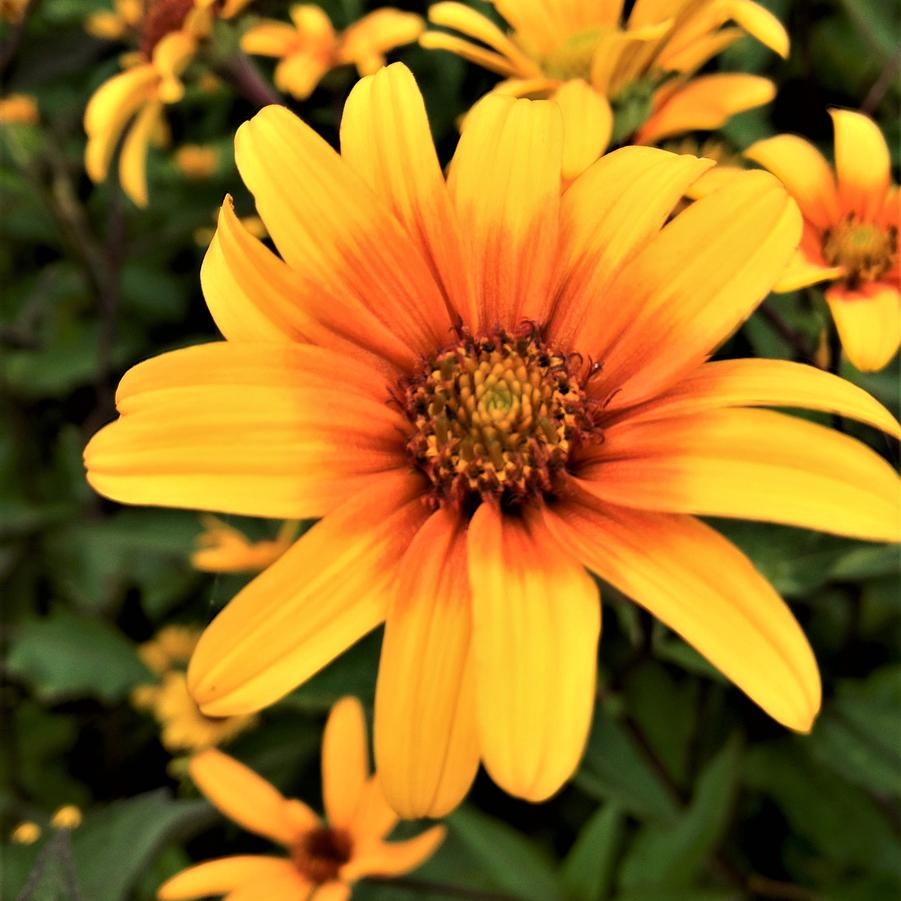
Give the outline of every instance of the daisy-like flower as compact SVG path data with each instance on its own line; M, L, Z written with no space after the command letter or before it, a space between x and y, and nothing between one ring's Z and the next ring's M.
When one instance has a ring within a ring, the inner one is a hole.
M300 100L307 99L327 72L340 66L354 64L361 76L372 74L385 64L385 54L389 51L417 40L424 28L424 21L417 15L390 8L382 8L368 14L340 33L336 33L328 16L318 5L302 4L290 7L291 24L271 19L262 20L242 35L241 46L246 53L278 58L274 76L276 87Z
M182 901L216 894L249 901L343 901L351 896L353 883L368 876L398 876L416 868L432 855L444 838L444 826L435 826L407 841L385 842L398 817L387 804L376 776L369 776L367 737L363 709L355 698L345 697L334 705L328 719L323 740L322 761L323 796L326 818L322 820L302 801L284 798L274 787L239 762L213 749L192 757L189 773L202 793L228 817L246 829L285 847L289 857L249 855L222 858L194 866L169 879L158 891L159 901Z
M563 120L554 103L489 96L471 112L445 182L434 148L422 99L410 71L397 63L355 85L343 113L340 155L285 108L269 106L237 131L236 160L281 258L241 230L228 200L201 273L206 301L226 340L168 353L131 369L118 388L119 420L98 433L86 449L87 478L98 492L120 501L291 518L323 517L282 557L240 592L205 631L189 665L189 688L208 715L246 713L275 702L387 618L375 703L375 755L387 798L402 816L442 815L464 797L481 759L494 780L514 795L538 801L557 791L579 762L594 707L600 604L590 569L671 626L778 721L797 731L809 730L820 703L819 675L811 649L788 608L743 554L693 514L768 520L880 541L899 537L899 482L890 465L858 441L811 422L755 407L800 407L836 411L899 435L894 417L861 389L814 368L775 360L705 361L756 307L786 266L801 236L801 217L794 202L769 172L746 172L666 223L672 209L713 162L647 147L625 147L598 160L561 194Z
M564 176L573 179L605 150L613 136L617 142L633 136L633 143L652 144L689 131L718 129L734 114L768 103L776 92L771 80L748 74L695 75L703 65L747 32L783 57L788 55L789 39L779 20L752 0L637 0L627 19L623 20L623 0L577 0L563 4L548 0L493 0L494 6L512 28L507 34L489 19L460 2L438 2L429 9L429 22L463 34L471 41L446 32L428 31L419 41L425 47L450 51L505 77L493 91L520 97L553 97L563 110L565 135Z
M243 533L216 517L208 515L202 518L206 530L197 537L198 549L192 554L191 562L196 569L207 572L233 573L261 571L285 553L296 538L299 526L296 521L287 521L281 526L275 539L269 540L250 541Z
M148 0L137 28L139 47L135 53L126 55L126 69L101 85L89 100L83 117L86 135L85 166L88 175L96 184L106 179L112 158L123 134L127 131L119 158L119 179L125 193L139 208L147 205L146 159L150 142L165 129L163 106L179 102L185 94L181 76L197 51L198 41L208 33L214 17L229 18L241 10L249 0L233 0L221 4L211 0Z
M137 651L143 662L158 678L157 683L138 686L132 693L132 702L137 709L150 711L161 726L161 742L169 752L193 751L213 747L227 742L257 723L254 715L211 717L202 713L188 690L184 670L195 648L201 633L199 629L183 626L167 626L161 630L153 640L142 645Z
M804 217L804 233L799 250L775 290L790 291L817 283L828 283L824 293L848 360L861 371L877 371L887 366L901 345L901 274L899 248L901 208L898 186L891 184L891 164L888 146L877 124L864 114L847 110L833 109L835 171L813 145L798 136L786 134L756 142L744 154L774 173L796 200Z

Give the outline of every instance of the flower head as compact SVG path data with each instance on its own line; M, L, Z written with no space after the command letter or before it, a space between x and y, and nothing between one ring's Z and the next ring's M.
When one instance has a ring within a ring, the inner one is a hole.
M695 75L703 65L747 32L784 57L788 52L788 36L776 18L751 0L638 0L624 21L622 1L579 0L563 5L548 0L492 0L512 29L506 33L474 9L457 2L438 2L428 10L431 23L466 35L466 39L445 32L429 31L419 39L423 46L451 51L505 77L493 91L513 96L552 97L560 104L565 119L564 176L574 178L602 153L612 138L617 142L632 136L637 143L650 144L694 130L719 128L733 115L772 100L775 88L768 79L746 74Z
M811 422L756 407L802 407L838 411L899 435L895 419L865 392L820 370L776 360L705 361L759 304L788 263L802 233L798 208L771 174L747 171L668 221L673 207L713 162L647 147L627 147L599 159L562 193L563 121L555 103L492 96L469 116L445 182L416 83L405 66L393 65L356 85L343 112L340 155L286 109L267 107L236 134L236 161L281 258L241 229L228 200L200 277L207 303L226 340L165 354L128 372L117 391L121 418L93 438L84 455L94 489L117 500L276 517L323 517L288 552L240 592L205 631L189 665L189 688L210 715L244 713L272 704L386 619L375 707L375 755L386 795L402 816L444 813L461 801L482 761L495 781L513 794L538 801L557 791L579 762L594 707L600 605L592 570L670 625L782 724L809 730L821 701L814 654L787 607L744 555L694 514L768 520L881 541L899 537L898 478L886 462L858 441Z
M188 690L184 669L199 639L201 630L183 626L167 626L151 641L139 647L139 657L158 678L157 683L138 686L132 694L132 702L136 708L150 711L161 725L161 743L170 751L193 751L223 744L254 725L257 718L251 715L217 717L203 714Z
M804 234L798 252L775 290L788 291L816 283L827 283L826 298L847 356L856 367L867 372L882 369L893 358L901 342L901 276L899 246L901 203L897 186L892 184L889 149L878 125L862 113L836 109L830 111L835 129L835 163L834 170L815 147L798 136L785 134L759 141L747 150L745 155L776 174L796 200L804 217Z
M355 698L345 697L334 705L326 725L322 753L322 779L326 819L322 820L302 801L284 798L274 787L231 757L210 749L191 758L190 774L200 790L228 817L247 829L285 847L288 857L260 856L227 857L197 865L174 876L159 889L160 901L177 901L234 892L236 896L253 888L255 897L277 899L281 901L333 901L349 898L352 884L365 876L393 876L412 871L434 853L444 836L444 828L436 825L411 840L396 842L384 841L398 820L382 793L377 777L369 775L366 729L362 707Z
M283 523L275 539L250 542L243 533L214 516L208 515L203 518L205 530L197 539L198 549L192 554L191 563L197 569L208 572L251 572L263 570L281 556L290 547L297 535L298 523L291 521Z
M290 8L292 24L270 19L264 19L244 33L241 43L242 49L251 54L275 57L280 60L275 71L275 85L299 99L308 98L326 72L339 66L354 64L361 76L371 74L385 64L385 53L399 46L415 41L423 31L424 23L418 15L390 8L382 8L368 14L340 33L336 33L328 16L318 5L300 4Z

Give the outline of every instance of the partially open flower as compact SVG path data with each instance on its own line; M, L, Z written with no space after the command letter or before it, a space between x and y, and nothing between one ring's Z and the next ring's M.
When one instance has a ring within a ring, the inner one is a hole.
M413 870L431 856L443 840L445 829L436 825L412 839L398 842L384 841L398 820L382 793L377 777L369 774L366 728L362 707L356 699L348 697L336 702L327 721L322 750L322 779L326 819L321 819L302 801L284 798L274 787L237 761L213 749L194 756L189 771L198 788L227 816L243 827L286 848L287 856L246 855L219 859L193 866L171 878L158 890L159 901L178 901L222 894L276 901L341 901L350 897L352 884L367 876L396 876Z

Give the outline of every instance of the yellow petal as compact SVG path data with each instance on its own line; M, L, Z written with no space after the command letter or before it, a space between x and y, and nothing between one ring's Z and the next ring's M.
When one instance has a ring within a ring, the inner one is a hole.
M814 367L789 361L766 359L739 359L706 363L664 395L650 402L644 410L625 413L633 421L685 415L722 407L766 406L818 410L854 419L872 426L901 439L901 427L893 415L880 403L863 389L844 379Z
M422 484L418 477L404 473L386 479L356 497L314 526L281 558L240 592L203 633L188 670L189 689L207 715L222 716L257 710L277 700L318 671L383 620L400 559L416 530L428 515L421 502Z
M600 632L600 606L597 588L582 566L550 536L538 515L521 519L505 516L493 506L483 502L470 522L468 546L469 574L473 595L473 648L475 656L480 747L486 769L495 781L509 793L536 802L553 795L574 772L583 752L594 707L597 646Z
M827 290L826 297L845 352L851 363L861 371L870 372L884 369L896 354L901 343L901 294L896 286L876 283L853 293L837 285Z
M645 147L627 147L607 154L573 183L563 196L560 209L561 229L560 279L556 302L549 327L549 335L567 347L576 347L580 335L586 327L606 321L607 286L625 262L656 234L692 182L713 165L712 161Z
M124 503L159 505L290 519L320 516L373 480L373 475L406 466L398 429L403 427L403 417L371 392L384 385L379 378L361 393L358 370L347 368L348 381L343 382L344 359L328 351L297 345L249 345L221 342L172 352L136 366L123 379L116 396L121 418L98 432L84 451L89 483L100 493Z
M639 130L636 136L636 143L653 144L672 136L696 130L714 130L720 128L734 115L770 102L775 95L775 85L768 79L759 76L740 73L716 73L692 79L669 95Z
M289 860L272 857L247 855L221 858L189 867L167 880L158 890L157 897L160 901L186 901L211 895L223 895L247 884L253 884L296 871Z
M822 230L839 222L839 211L837 190L831 168L820 152L808 141L794 135L780 135L756 142L745 151L744 155L770 171L782 182L798 204L804 217Z
M470 112L451 166L448 183L461 226L468 268L474 273L476 292L481 301L480 321L468 324L476 331L500 326L511 329L527 318L541 322L546 315L556 251L563 141L560 109L550 101L531 101L488 95Z
M406 229L410 240L416 242L442 288L448 304L469 321L474 321L475 305L472 285L464 264L460 231L433 143L423 99L412 73L402 64L394 64L356 84L346 102L340 131L342 156L383 200Z
M277 789L250 769L233 758L215 749L208 749L193 756L190 761L189 772L198 789L227 817L244 828L286 846L290 846L300 838L303 822L297 815L297 801L291 802L292 814L287 812L288 802ZM318 818L308 807L305 812L306 828L314 828L318 823Z
M363 322L368 318L390 329L407 347L404 363L415 366L421 355L445 344L451 324L441 293L424 259L379 198L340 156L316 133L283 107L269 106L241 126L236 137L236 160L243 178L256 198L258 210L283 257L291 267L321 287L321 293L332 301L335 317Z
M119 161L119 173L121 185L126 195L139 207L146 207L148 202L146 175L146 160L148 148L153 135L161 122L162 104L158 102L150 102L143 107L129 130L123 145Z
M435 853L445 837L446 829L442 826L434 826L414 838L403 841L386 843L376 843L362 848L342 870L342 874L345 878L354 880L367 876L388 877L402 875L416 869Z
M85 110L84 125L88 138L85 154L85 168L90 178L96 183L105 179L111 159L126 124L149 99L152 90L158 79L156 71L152 65L141 65L120 74L105 82L92 96Z
M434 513L414 539L401 565L399 579L386 625L377 686L375 714L375 750L379 778L388 801L402 817L443 816L460 803L475 777L479 757L476 731L473 672L471 662L471 602L466 569L465 530L458 514L444 510Z
M330 712L324 734L321 760L324 807L329 825L346 829L351 824L369 773L368 744L365 719L362 705L355 697L344 697L335 703Z
M820 676L810 646L787 606L739 549L694 518L639 512L601 505L593 501L572 499L547 516L548 526L559 542L570 548L592 571L640 604L684 638L763 709L783 725L800 732L809 731L821 704Z
M563 132L564 142L562 175L565 180L573 180L600 157L609 143L613 124L613 115L608 100L579 78L566 82L552 97L561 110L563 121Z
M880 212L891 181L891 162L887 143L878 125L866 115L849 110L831 109L830 114L832 118L835 132L835 160L839 194L843 212L856 212L863 220L870 220Z
M604 320L586 322L579 350L605 363L596 387L601 393L622 389L610 402L618 407L650 396L695 368L753 312L784 270L800 239L802 219L796 205L773 176L760 171L743 173L724 188L690 205L629 260L608 288Z
M720 409L646 422L625 422L606 431L604 443L595 461L579 469L586 490L610 503L642 509L770 521L875 541L901 541L901 485L892 467L862 443L843 434L808 421L765 410L743 409Z
M241 49L247 54L275 57L285 57L298 42L299 37L296 29L287 23L268 19L264 19L248 29L242 36L240 42Z

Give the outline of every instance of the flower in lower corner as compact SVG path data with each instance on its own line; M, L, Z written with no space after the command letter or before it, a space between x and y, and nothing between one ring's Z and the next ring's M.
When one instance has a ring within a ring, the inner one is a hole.
M760 141L748 148L745 155L777 175L796 200L805 219L801 247L775 290L790 291L817 283L826 283L825 295L847 357L861 371L875 371L886 367L901 346L901 258L899 247L901 208L898 186L891 183L891 161L887 144L877 124L864 114L848 110L831 109L835 134L834 170L814 146L798 136L786 134Z
M726 516L777 522L877 541L897 540L901 526L899 480L887 461L855 439L812 422L759 407L801 407L842 413L899 436L898 422L858 387L817 369L781 360L706 361L763 300L796 249L803 225L796 205L770 173L747 171L669 220L672 209L713 162L648 147L627 147L602 157L562 192L563 120L555 103L492 96L469 115L446 180L434 149L422 96L409 70L397 63L355 85L343 113L340 154L285 108L269 106L236 135L236 160L280 257L242 230L228 198L200 275L206 301L225 340L164 354L130 370L118 388L119 419L95 436L84 452L90 484L118 501L282 518L321 518L284 555L240 592L205 630L189 665L189 689L208 715L250 713L276 701L386 621L375 700L375 753L386 796L401 816L442 815L461 801L482 761L494 780L511 794L538 801L556 792L579 765L594 707L601 604L594 572L672 627L781 724L808 731L820 706L820 680L812 651L788 607L743 553L695 515Z
M443 826L434 826L414 838L396 842L384 841L398 820L385 799L376 776L369 776L367 737L362 707L355 698L345 697L334 705L327 721L322 747L322 774L325 820L300 800L286 799L271 785L237 761L213 749L193 756L188 771L201 792L228 817L248 830L283 846L288 856L247 855L222 858L193 866L169 879L158 891L159 901L181 901L213 895L283 901L341 901L351 896L353 883L368 876L390 877L404 874L420 866L440 845L446 833Z
M208 515L203 518L205 529L197 538L197 548L191 556L192 565L200 571L225 573L256 572L263 570L286 552L297 536L299 525L296 521L287 521L281 526L275 539L251 541L240 531L214 516Z
M140 646L138 652L142 661L157 677L156 683L139 685L132 694L132 702L136 708L151 712L161 727L161 742L169 752L194 751L223 744L255 725L257 717L250 715L216 717L203 714L187 689L185 668L201 634L201 629L184 626L166 626L153 639Z
M613 142L651 144L692 131L718 129L733 115L769 102L776 92L771 80L746 73L696 74L707 62L748 33L785 58L790 42L780 22L762 6L750 0L638 0L624 19L622 0L604 3L586 0L563 4L545 0L521 4L520 0L493 0L495 8L512 27L507 33L470 7L458 2L440 2L429 7L429 22L452 32L428 30L419 41L427 48L448 50L504 77L494 92L512 96L553 97L561 107L564 118L564 176L571 179L580 173Z
M274 76L276 87L301 100L309 96L326 73L336 67L354 64L361 76L371 74L385 64L385 53L400 46L416 41L425 25L418 15L390 8L382 8L365 15L342 32L336 33L328 16L318 5L300 4L290 8L291 23L264 18L242 35L241 47L247 53L278 58Z

